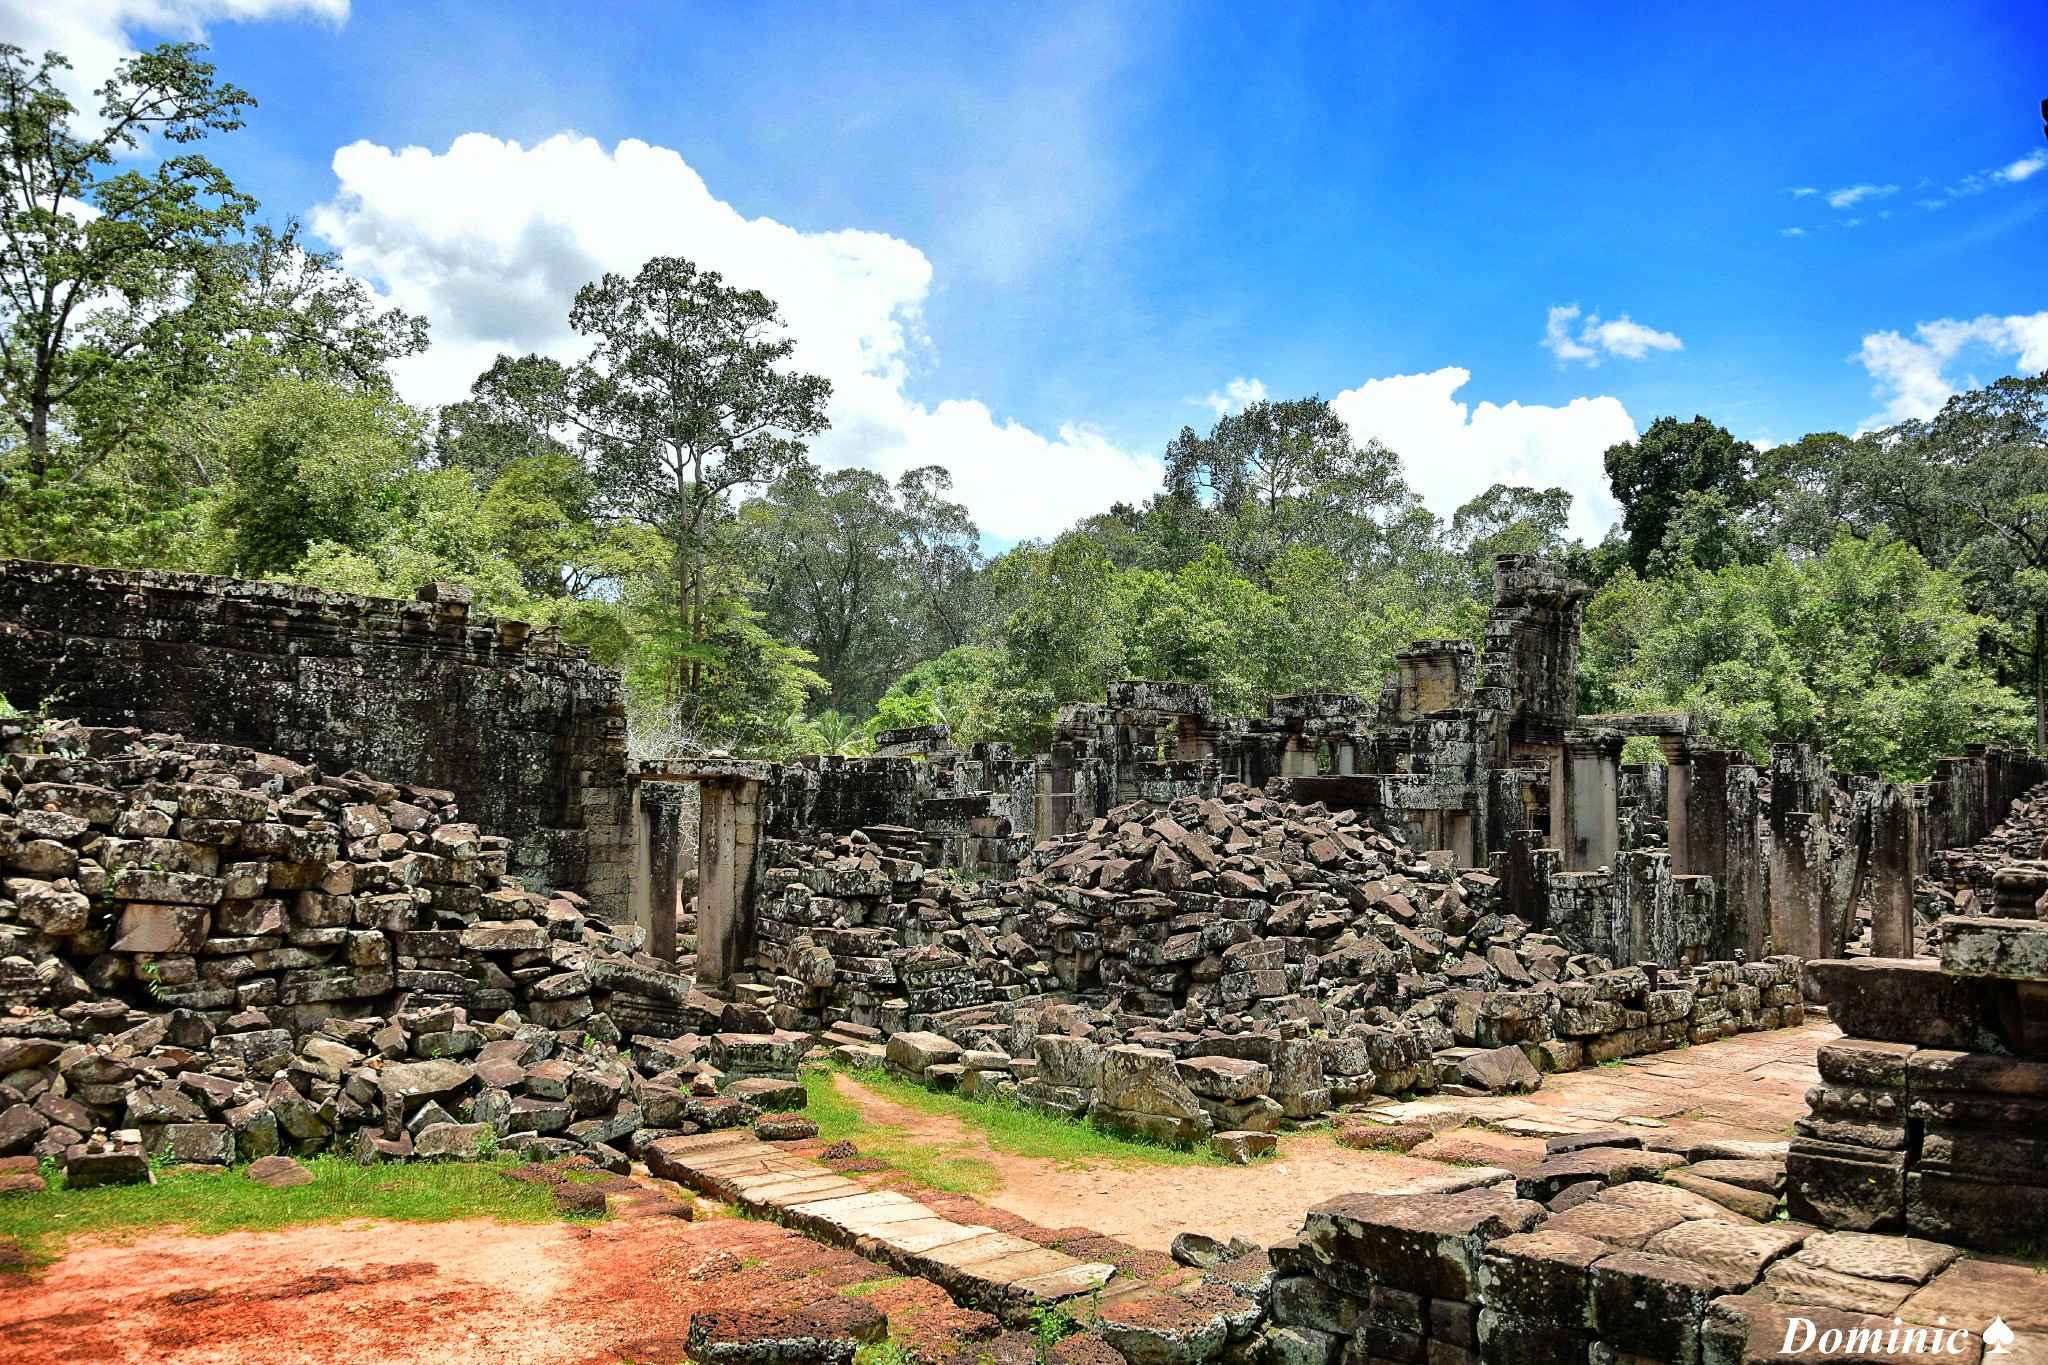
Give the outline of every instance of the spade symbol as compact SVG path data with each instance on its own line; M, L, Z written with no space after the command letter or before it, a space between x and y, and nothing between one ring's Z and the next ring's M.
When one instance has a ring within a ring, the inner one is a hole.
M2004 1323L2001 1316L1994 1318L1994 1322L1985 1329L1981 1336L1983 1343L1990 1348L1989 1354L2001 1354L2008 1353L2008 1347L2015 1339L2015 1335L2011 1328Z

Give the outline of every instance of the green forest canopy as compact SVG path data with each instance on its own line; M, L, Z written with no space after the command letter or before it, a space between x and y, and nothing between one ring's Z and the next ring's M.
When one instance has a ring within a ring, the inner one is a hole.
M1478 635L1489 603L1491 559L1504 551L1554 556L1590 583L1580 683L1583 710L1687 708L1724 741L1762 758L1773 741L1810 740L1847 768L1916 777L1968 741L2001 738L2048 747L2043 700L2048 604L2048 379L2008 378L1955 398L1933 420L1758 449L1705 417L1663 417L1604 457L1623 520L1598 546L1565 541L1569 493L1496 484L1443 520L1409 488L1399 453L1355 437L1321 397L1258 402L1170 442L1156 493L990 559L945 470L820 470L806 445L826 427L827 382L794 370L776 302L673 256L586 285L569 314L590 358L499 357L461 403L421 411L393 393L389 364L426 346L426 324L374 301L290 223L272 226L200 149L239 128L254 99L217 79L197 46L169 43L124 63L91 113L73 108L51 75L58 60L0 46L7 188L0 192L0 552L39 558L231 573L405 597L432 580L472 585L482 608L552 624L627 676L642 751L859 752L880 726L945 721L959 737L1044 745L1056 707L1130 675L1206 682L1223 710L1256 714L1272 692L1376 692L1410 638Z

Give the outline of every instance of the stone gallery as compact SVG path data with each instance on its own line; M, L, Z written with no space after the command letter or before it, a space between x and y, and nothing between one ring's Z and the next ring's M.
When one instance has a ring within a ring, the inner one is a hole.
M411 603L220 578L0 560L0 693L34 715L0 722L0 1188L41 1188L48 1161L74 1186L149 1180L153 1159L223 1165L335 1152L365 1163L520 1152L672 1181L921 1278L1015 1326L1054 1305L1086 1328L1056 1348L1069 1362L1737 1362L1779 1356L1867 1360L1910 1352L1967 1257L2038 1255L2048 1233L2048 767L2034 754L1975 746L1915 785L1839 772L1806 746L1778 746L1766 764L1717 745L1684 714L1580 715L1576 702L1581 587L1551 563L1503 555L1484 641L1415 641L1380 694L1274 696L1261 717L1218 716L1203 686L1138 679L1061 707L1047 753L953 743L945 726L882 732L876 756L776 764L715 755L628 763L621 678L546 632L473 614L462 590L438 585ZM1188 1234L1174 1253L1194 1275L1169 1285L867 1188L805 1152L803 1066L830 1063L1156 1142L1209 1149L1262 1182L1278 1135L1324 1127L1348 1147L1414 1147L1418 1101L1527 1095L1556 1075L1803 1024L1824 1014L1841 1036L1820 1046L1809 1112L1781 1142L1662 1141L1648 1128L1557 1134L1540 1162L1416 1190L1374 1188L1300 1206L1299 1235L1264 1247ZM701 1360L851 1360L854 1330L824 1319L698 1316L688 1349ZM1979 1355L1942 1319L1944 1356ZM1907 1350L1870 1344L1904 1325Z

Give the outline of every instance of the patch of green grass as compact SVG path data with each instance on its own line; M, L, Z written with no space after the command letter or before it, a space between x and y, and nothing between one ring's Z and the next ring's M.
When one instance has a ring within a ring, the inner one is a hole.
M541 1222L558 1216L548 1187L506 1181L497 1163L427 1163L362 1166L332 1155L307 1158L301 1162L317 1177L313 1183L275 1190L249 1179L241 1168L216 1173L170 1168L158 1173L158 1184L75 1189L52 1188L42 1193L0 1196L0 1234L19 1240L35 1264L60 1256L65 1238L77 1233L121 1239L174 1225L195 1236L237 1231L265 1231L291 1225L361 1219L424 1223L488 1215L502 1222Z
M840 1288L837 1292L844 1297L865 1297L903 1282L909 1277L898 1275L885 1275Z
M899 1126L868 1123L856 1102L840 1094L834 1086L831 1072L811 1070L802 1075L809 1096L805 1112L820 1125L820 1137L826 1141L853 1140L863 1155L881 1159L927 1186L972 1196L997 1188L1002 1181L994 1163L973 1154L968 1144L936 1143L914 1136ZM861 1073L863 1084L875 1084L875 1073Z
M1099 1127L1091 1120L1071 1120L1003 1098L972 1100L906 1083L877 1070L846 1073L878 1097L924 1114L952 1118L979 1132L990 1147L1007 1154L1054 1161L1079 1170L1098 1163L1142 1163L1175 1166L1224 1164L1205 1147L1184 1148L1124 1136ZM864 1124L859 1106L838 1093L828 1070L811 1070L803 1076L810 1098L808 1113L821 1124L821 1135L829 1140L852 1139L863 1151L901 1165L890 1152L882 1150L891 1128ZM834 1131L833 1122L852 1123L843 1131Z

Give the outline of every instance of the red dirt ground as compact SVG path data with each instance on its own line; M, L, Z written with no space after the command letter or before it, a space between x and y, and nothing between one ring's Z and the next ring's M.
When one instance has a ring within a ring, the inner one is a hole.
M423 1225L361 1222L196 1238L160 1231L119 1246L76 1239L62 1260L37 1276L0 1276L0 1354L13 1365L82 1365L85 1361L164 1365L330 1365L473 1365L479 1361L564 1365L666 1365L683 1360L682 1338L695 1308L744 1304L796 1306L864 1282L878 1282L868 1301L889 1314L892 1329L936 1358L997 1330L992 1317L956 1307L941 1290L921 1280L898 1280L884 1268L764 1222L722 1216L692 1223L669 1218L615 1220L597 1224L500 1225L483 1219Z

